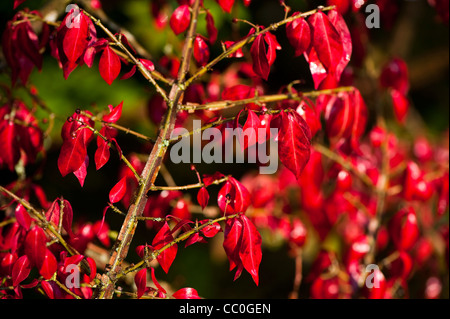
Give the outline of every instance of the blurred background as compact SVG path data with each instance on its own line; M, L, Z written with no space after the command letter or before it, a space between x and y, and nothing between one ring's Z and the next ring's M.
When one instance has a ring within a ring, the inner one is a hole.
M408 63L411 89L409 95L413 120L409 130L425 130L429 139L440 140L448 129L449 105L449 43L448 12L446 22L444 15L424 0L406 1L382 1L386 8L381 13L381 28L368 30L360 21L366 17L364 11L355 14L350 10L345 16L348 25L365 34L361 43L354 45L357 56L350 62L356 79L355 85L362 91L370 110L378 107L377 78L382 67L393 57L400 57ZM260 270L260 286L256 287L248 274L244 273L241 278L233 282L234 273L228 271L229 265L222 247L222 233L205 244L196 244L185 249L180 245L177 257L168 275L157 268L157 276L163 284L170 283L174 288L193 287L205 298L286 298L292 290L295 267L294 259L290 257L289 248L285 243L264 237L263 257ZM78 108L94 112L104 111L109 104L115 106L124 101L123 114L119 124L150 136L156 136L156 127L148 116L148 102L155 92L142 77L137 76L125 81L117 80L110 86L103 81L99 74L96 63L91 70L85 66L78 68L65 80L56 60L46 53L42 72L34 71L29 79L50 109L64 119L71 115ZM102 210L106 204L109 191L116 182L120 163L116 154L112 154L110 162L98 172L91 162L83 189L73 175L62 178L56 167L61 142L60 133L63 121L56 121L55 126L46 140L47 158L38 182L45 190L50 201L62 195L73 205L75 220L96 220L102 219ZM166 54L178 54L181 47L180 39L169 28L157 29L151 11L151 0L109 0L101 2L103 9L109 18L135 35L136 39L149 53L152 61L158 61ZM233 24L230 19L234 16L265 26L283 19L285 13L277 0L264 1L254 0L248 8L238 0L232 14L224 14L215 1L204 0L214 17L219 34L217 43L211 47L211 58L223 52L219 40L236 39L247 34L249 27L244 24ZM303 90L313 90L313 83L307 63L303 57L294 58L294 52L287 39L284 27L274 33L283 49L279 51L266 88L267 93L275 93L282 87L297 79L304 80ZM198 165L197 169L203 174L220 171L238 178L257 167L250 165ZM174 165L167 161L167 168L172 174L177 185L196 183L196 176L190 170L188 165ZM124 153L142 152L150 147L128 135L120 134L118 140ZM286 0L293 11L305 11L327 3L323 1ZM0 32L13 16L12 1L0 1ZM134 243L151 242L153 236L144 225L140 225ZM112 229L119 229L123 218L110 212L106 219ZM29 0L19 8L41 9L49 1ZM2 186L16 177L3 169L0 174ZM30 97L18 88L14 94L30 104ZM304 268L307 275L313 257L306 255ZM0 84L8 85L9 81L5 73L0 71ZM301 285L300 297L308 297L308 285ZM231 62L225 61L217 65L217 70L225 70ZM218 187L211 191L210 205L214 205ZM129 262L139 260L132 247ZM205 23L201 20L199 32L205 35ZM95 149L94 142L89 149L89 154L93 156ZM195 203L196 192L187 193ZM38 110L38 117L45 118L47 114ZM157 185L163 185L165 180L158 178ZM421 289L419 282L416 287L412 284L411 289ZM177 1L167 1L175 7ZM129 70L124 65L122 74ZM194 218L203 216L194 214Z

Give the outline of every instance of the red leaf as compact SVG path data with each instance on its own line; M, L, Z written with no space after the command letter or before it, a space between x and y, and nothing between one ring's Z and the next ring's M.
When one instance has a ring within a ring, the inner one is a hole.
M78 255L75 255L68 257L64 260L64 267L66 267L70 265L78 265L84 258L84 256L80 254L76 254Z
M93 137L93 133L87 126L93 127L94 125L93 121L86 117L76 113L74 113L64 124L61 133L63 143L58 160L58 167L62 175L65 176L70 173L78 170L85 161L87 153L87 146Z
M219 172L216 172L212 175L203 175L203 182L205 185L207 187L213 184L213 182L214 182L223 178L224 176L223 174Z
M254 42L251 47L251 52L253 63L253 70L257 75L266 80L268 79L269 74L270 70L270 66L266 50L265 39L263 33L262 35L257 36Z
M309 18L309 22L313 29L312 43L319 59L328 72L334 74L343 56L343 46L341 37L336 29L330 21L327 15L319 11Z
M312 138L310 129L304 119L296 112L290 112L288 113L282 112L277 116L281 117L278 139L278 147L280 160L296 177L298 181L304 168L309 160L310 156L311 138Z
M153 267L151 267L151 277L153 282L159 291L165 294L167 293L165 289L161 286L157 280L155 275L155 271Z
M411 160L407 162L407 166L405 171L405 175L403 183L403 189L402 194L405 200L407 201L411 201L413 200L416 189L416 185L418 185L420 181L422 174L421 170L418 164Z
M398 250L402 251L406 251L412 248L419 236L419 230L417 218L416 213L413 207L409 206L396 213L389 223L389 228L392 239L394 243Z
M342 44L343 54L342 52L342 57L336 68L336 81L339 82L343 71L348 64L351 58L353 49L352 45L352 41L350 32L343 17L339 12L335 10L331 10L328 14L330 21L335 27L340 36Z
M0 159L8 166L9 170L13 171L16 164L20 158L20 150L18 146L17 138L18 136L15 124L11 121L2 121L0 124L0 148L2 151L0 154Z
M32 267L27 255L22 256L16 260L12 269L12 274L13 286L17 286L24 280L29 276Z
M30 60L38 69L42 69L42 56L39 51L39 40L37 36L33 30L31 24L28 22L22 23L15 28L17 45L18 48L24 56Z
M201 232L205 237L210 238L214 237L217 233L219 233L222 229L219 223L216 222L216 223L207 226L202 229ZM203 221L199 224L207 223L209 221L207 220Z
M328 6L335 5L339 13L343 15L348 11L350 7L350 3L353 2L355 3L355 1L349 0L327 0L327 4Z
M7 253L6 253L2 259L0 265L0 274L3 276L8 275L6 276L11 276L12 272L12 269L17 259L18 259L17 254Z
M51 299L55 299L55 297L54 290L52 284L54 282L41 281L41 286L47 296Z
M189 26L191 17L190 9L188 5L182 5L177 8L174 11L170 19L170 25L175 34L178 35L185 31L186 31Z
M194 41L194 45L193 54L195 59L198 66L203 66L207 64L209 60L210 54L209 48L207 44L204 39L200 36L197 36Z
M394 58L385 65L380 76L380 83L382 87L387 88L392 88L396 90L403 95L407 94L409 90L409 74L408 67L405 61L398 58Z
M97 268L95 260L89 257L86 257L86 261L87 261L89 265L90 273L89 278L92 280L94 280L96 276L97 270Z
M145 59L139 59L139 60L142 64L148 71L153 72L155 69L155 67L152 61Z
M359 140L364 133L366 128L368 116L368 111L365 103L359 91L360 90L355 90L352 94L354 114L354 119L352 127L351 145L354 150L359 150L360 141Z
M206 188L207 187L201 187L197 195L197 200L200 205L202 208L204 210L207 205L210 197L208 192Z
M198 296L198 292L195 289L191 288L182 288L174 293L172 296L176 299L202 299Z
M235 0L216 0L223 10L227 12L227 13L231 13L232 8Z
M104 246L109 247L110 245L109 230L109 225L103 221L98 221L94 223L93 227L93 231L98 239Z
M69 61L75 62L81 57L88 46L89 42L88 38L89 34L89 27L88 22L89 18L84 15L83 13L79 13L75 16L72 10L69 17L73 19L71 28L68 28L65 34L63 42L63 49L66 56Z
M46 213L46 219L51 222L55 225L58 226L60 222L60 217L62 213L62 217L63 215L62 225L64 229L68 233L70 237L73 237L72 229L73 215L73 210L70 202L66 200L56 199L52 204L50 208ZM63 206L63 210L61 213L61 200Z
M398 123L403 124L404 124L408 113L409 109L410 102L409 102L408 98L399 91L395 89L391 89L390 94L392 101L394 112L395 117Z
M106 122L112 123L116 123L120 118L122 114L123 102L123 100L119 105L113 108L109 114L103 116L102 120Z
M351 98L349 92L343 92L338 94L338 96L333 96L327 105L325 113L326 129L327 136L332 140L332 144L336 144L336 141L342 138L346 139L350 137L352 132L352 128L355 114L353 110Z
M41 227L36 226L30 230L27 235L25 239L25 246L24 252L28 257L31 264L39 268L40 268L45 257L46 251L46 245L47 239L45 234Z
M242 232L242 240L239 251L239 255L244 267L251 275L257 286L259 282L259 268L262 257L261 246L262 241L261 236L256 228L252 222L245 215L241 215L240 219L242 222L243 227Z
M218 32L216 27L215 26L214 18L213 17L210 13L211 12L207 11L205 19L206 19L206 24L209 41L211 45L214 44L217 39Z
M27 0L14 0L14 6L13 8L14 10L19 6Z
M192 235L186 240L185 247L187 247L196 243L206 243L206 240L202 237L198 234L200 233L195 233Z
M45 253L45 254L41 267L39 267L39 273L43 276L45 280L49 280L57 270L57 262L55 257L49 249L47 249Z
M320 122L320 117L316 112L314 105L312 105L304 101L303 100L297 108L296 112L305 120L309 127L310 128L312 137L314 137L317 133L322 127L321 120Z
M110 157L110 148L107 142L102 139L101 137L97 137L97 149L95 153L95 157L94 157L96 165L96 169L98 170L104 166L108 161Z
M246 188L238 181L231 176L229 179L221 189L218 195L218 203L221 210L225 212L226 215L228 215L236 213L245 212L250 204L250 194Z
M268 47L267 53L267 57L269 65L269 67L273 64L276 58L276 51L282 49L276 38L272 33L268 32L267 31L264 35L264 39Z
M27 230L30 228L32 220L25 208L20 204L18 204L15 210L15 216L17 221L21 226Z
M306 60L309 64L309 66L313 79L315 85L315 89L318 89L320 85L327 77L327 71L319 59L316 51L314 47L310 47L310 49L305 52L304 55Z
M167 222L165 222L163 227L159 231L153 240L152 245L155 251L160 249L169 243L173 241L173 237L171 231ZM175 244L161 252L157 257L158 262L166 273L168 273L169 269L175 258L179 247Z
M147 269L145 268L137 272L134 279L137 289L137 298L140 299L145 292L147 283Z
M230 271L234 269L234 268L242 263L240 259L239 254L241 243L243 224L239 219L228 220L225 227L224 235L224 239L223 246L229 261L230 265Z
M254 145L258 142L258 127L259 129L261 123L259 117L253 111L249 110L247 118L243 128L244 135L249 137L246 139L243 137L245 141L240 141L240 144L243 149L248 149L246 148L251 147Z
M133 66L130 71L124 74L120 79L121 80L126 80L130 78L136 73L137 67L138 66L134 65Z
M120 73L121 65L120 59L117 55L109 46L106 46L101 56L99 63L99 68L100 74L105 81L106 81L110 86Z
M89 164L89 158L87 154L82 164L77 170L73 172L74 174L77 178L82 188L84 186L84 182L87 175L87 168Z
M116 203L120 201L124 196L126 192L127 188L127 177L123 177L111 190L109 194L109 201L112 203Z
M309 25L304 18L298 18L291 22L286 25L286 31L288 39L291 44L295 50L295 56L299 56L303 54L310 46L311 42L311 31ZM293 14L294 16L298 14L297 12Z

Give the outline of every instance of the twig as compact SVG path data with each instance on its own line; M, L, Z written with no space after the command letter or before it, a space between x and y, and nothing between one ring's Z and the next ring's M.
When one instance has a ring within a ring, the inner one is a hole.
M109 299L113 297L115 289L115 284L121 271L122 266L122 262L126 257L138 223L138 218L142 216L143 211L147 202L147 195L148 190L154 183L160 170L163 159L170 144L168 142L174 129L178 107L182 99L183 94L186 87L185 82L185 77L188 71L193 51L193 42L197 26L197 21L200 4L200 0L195 0L192 9L192 16L185 43L183 53L183 60L180 67L177 81L173 85L168 97L165 98L168 107L164 121L161 124L158 137L147 160L146 164L141 175L140 183L135 195L135 199L129 208L125 219L111 253L106 273L102 275L98 290L96 292L96 297L102 299ZM140 63L140 68L143 67Z
M253 103L267 103L278 102L286 100L298 99L302 99L302 97L314 98L323 95L327 95L336 94L340 92L347 92L354 91L356 88L349 86L351 87L340 87L333 89L328 89L308 92L304 92L281 94L260 96L256 96L252 98L242 99L243 100L227 101L229 100L210 102L205 104L197 105L193 104L183 105L180 106L180 110L186 110L192 112L198 110L210 110L214 111L243 105Z
M199 188L203 187L206 185L203 183L196 183L198 184L193 184L181 186L153 186L148 190L151 191L161 191L165 190L169 191L180 190L187 190ZM229 178L230 177L225 177L220 179L219 179L212 182L211 184L217 185L222 183L228 180Z

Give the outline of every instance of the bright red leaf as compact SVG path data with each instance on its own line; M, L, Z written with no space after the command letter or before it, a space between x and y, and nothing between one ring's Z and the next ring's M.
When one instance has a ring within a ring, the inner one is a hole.
M72 231L73 214L73 210L71 205L69 201L64 199L56 199L52 204L50 208L46 213L46 219L52 223L57 226L60 224L61 215L63 219L62 222L62 226L64 230L68 233L70 237L73 237L74 235Z
M311 138L312 140L311 131L306 122L297 112L282 112L276 117L280 117L280 122L278 138L278 149L280 161L299 179L304 168L309 160L310 156Z
M191 17L190 9L188 5L182 5L177 8L174 11L170 19L170 25L175 34L178 35L185 31L186 31L189 26Z
M32 220L25 208L20 204L18 204L15 210L15 216L17 221L21 226L27 230L30 228Z
M153 267L151 267L151 277L153 282L159 291L165 294L167 293L165 289L161 286L157 280L155 275L155 271Z
M249 193L245 186L244 186L238 181L231 176L229 179L221 189L218 195L218 203L221 210L225 212L227 215L236 213L245 212L251 203L251 198Z
M27 255L22 256L16 260L12 269L12 274L13 286L17 286L24 280L29 276L32 267Z
M287 23L286 27L286 31L288 39L291 44L295 50L295 56L299 56L303 54L310 46L311 42L311 31L309 25L304 18L298 18L291 22ZM292 15L294 16L298 14L298 11Z
M106 46L100 58L99 64L99 68L100 74L105 81L106 81L110 86L117 77L120 73L121 67L121 63L120 59L116 53L108 46Z
M399 91L395 89L391 89L389 92L392 100L392 104L394 112L395 118L396 119L398 123L403 124L405 123L406 118L408 114L410 103L407 97L404 95Z
M223 246L229 261L230 265L230 271L236 267L242 264L240 259L239 254L242 238L242 233L243 225L240 219L234 219L227 221L224 233L224 239Z
M116 123L120 118L122 114L123 102L123 100L119 105L113 108L110 105L110 110L111 110L109 114L103 116L102 120L106 122L112 123Z
M339 12L335 10L331 10L328 14L331 23L335 26L336 30L339 34L341 39L343 52L342 53L342 57L336 68L336 81L339 82L342 74L345 68L348 64L352 55L353 46L350 32L343 17Z
M216 0L223 10L227 12L227 13L231 13L232 8L235 0Z
M98 170L104 166L109 160L110 156L110 148L108 143L104 139L99 136L97 138L97 151L96 149L94 160L95 158L96 169ZM102 131L99 132L102 133Z
M207 205L208 205L209 199L210 197L208 192L206 188L207 187L202 187L198 192L197 196L197 200L200 205L204 210Z
M153 240L152 245L154 250L158 250L160 249L169 243L173 241L173 237L171 231L167 222L165 222L163 227L158 232ZM157 257L158 262L167 274L176 256L178 249L176 244L162 251Z
M89 18L83 13L79 13L76 15L72 13L71 17L73 20L71 25L74 27L68 28L65 34L63 42L63 46L64 52L68 60L72 62L76 62L83 54L87 48L89 43L88 37L89 35L89 23L88 25Z
M198 66L204 66L208 63L210 55L209 47L208 46L205 40L201 36L197 36L194 41L194 44L193 55Z
M43 229L37 226L35 226L30 230L26 236L25 241L24 251L32 265L33 265L39 268L42 264L44 260L46 252L47 247L46 246L47 239Z
M244 215L239 216L242 223L242 240L239 251L239 256L242 262L244 267L251 275L256 285L260 284L259 283L259 268L262 257L261 246L262 241L261 236L256 228L252 222Z
M94 122L88 118L75 112L64 124L61 133L63 139L63 143L58 160L58 167L63 177L70 173L78 170L85 161L87 154L87 147L93 136L93 132L86 127L94 127Z
M334 75L343 55L343 46L340 34L338 32L330 21L329 17L320 11L309 18L308 21L312 29L312 44L317 54L318 58L328 72Z
M197 291L193 288L182 288L174 293L172 296L176 299L201 299L199 296Z
M145 292L147 283L147 269L145 268L143 269L142 269L135 274L134 281L136 285L137 289L137 298L140 299Z
M87 154L85 158L85 159L80 167L75 171L74 170L74 174L78 180L82 188L84 186L84 182L87 175L87 170L89 163L89 158Z
M267 80L269 75L270 69L269 59L268 58L265 38L263 34L259 34L256 38L254 42L251 47L251 54L253 62L253 71L259 76L265 80Z
M27 0L14 0L14 6L13 8L14 10L19 6Z
M214 18L213 17L209 11L208 10L205 17L206 21L206 24L209 41L211 45L215 43L217 39L218 31L216 27L215 26Z
M119 180L119 181L111 190L109 193L109 201L112 203L116 203L120 201L124 196L127 190L127 177L124 177Z
M39 267L39 273L42 275L45 280L49 280L57 270L57 262L55 257L49 249L47 249L44 256L41 267Z

